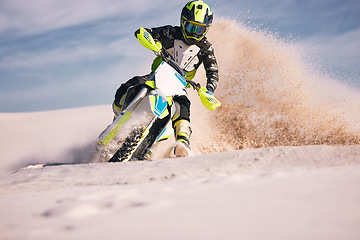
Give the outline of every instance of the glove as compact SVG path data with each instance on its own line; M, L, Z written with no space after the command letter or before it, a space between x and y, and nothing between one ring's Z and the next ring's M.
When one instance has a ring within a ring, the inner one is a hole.
M211 95L214 96L213 92L212 91L208 89L206 93Z
M191 84L187 82L186 87L187 88L191 88Z

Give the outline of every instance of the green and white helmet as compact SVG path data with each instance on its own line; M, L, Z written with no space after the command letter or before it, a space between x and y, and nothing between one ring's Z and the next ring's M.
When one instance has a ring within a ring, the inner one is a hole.
M182 10L181 17L181 28L184 39L187 44L194 44L201 40L205 36L208 31L211 24L213 20L213 13L211 7L206 3L201 0L192 1L188 2Z

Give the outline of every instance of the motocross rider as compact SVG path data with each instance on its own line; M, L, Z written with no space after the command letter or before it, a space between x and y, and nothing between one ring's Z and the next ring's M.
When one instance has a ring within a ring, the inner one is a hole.
M203 64L206 72L207 82L206 86L208 94L213 94L216 88L219 79L217 62L214 54L214 50L211 43L205 37L213 20L213 14L212 10L208 4L200 0L196 1L191 1L186 4L181 13L180 26L172 26L168 25L155 28L146 29L152 36L155 40L160 41L162 45L175 59L186 72L186 78L192 79L200 65ZM192 132L190 124L190 101L186 95L180 95L173 98L176 105L176 113L171 121L175 132L176 143L171 155L177 157L182 157L187 156L191 153L190 144L190 136ZM150 75L144 76L136 76L129 80L118 88L115 96L115 100L113 104L113 109L116 117L120 114L126 91L128 87L137 84L144 84ZM152 67L152 71L156 70L162 60L160 56L153 61ZM186 60L183 53L191 47L192 56L186 55ZM135 37L139 31L138 29L135 33Z

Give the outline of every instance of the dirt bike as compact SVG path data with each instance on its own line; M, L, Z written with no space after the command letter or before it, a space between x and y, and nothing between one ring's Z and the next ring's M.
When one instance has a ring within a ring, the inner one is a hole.
M186 72L175 62L173 57L167 50L163 48L160 42L156 42L152 37L144 28L140 28L137 38L140 44L146 48L151 50L163 60L155 72L152 72L145 84L137 85L128 88L122 108L121 113L100 135L97 144L100 155L101 161L118 162L125 162L131 160L145 160L150 158L149 154L151 149L156 142L167 139L174 133L171 124L171 119L175 112L175 105L172 100L175 95L186 95L186 85L188 84L198 91L201 100L205 107L213 111L222 104L211 94L206 93L206 88L195 82L185 78Z

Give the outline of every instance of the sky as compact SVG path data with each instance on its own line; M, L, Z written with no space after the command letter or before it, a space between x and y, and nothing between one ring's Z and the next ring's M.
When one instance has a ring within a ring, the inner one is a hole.
M140 27L152 27L170 24L178 26L181 10L187 1L143 0L126 1L112 0L0 0L0 112L23 112L44 111L107 104L111 104L116 90L120 84L135 75L141 75L149 72L151 60L154 55L140 46L134 37L134 31ZM256 0L249 1L229 0L211 1L207 1L214 11L214 21L221 17L235 19L253 28L267 29L286 39L291 39L297 44L307 46L312 49L313 60L321 61L324 71L356 88L360 88L360 41L360 2L356 0Z

